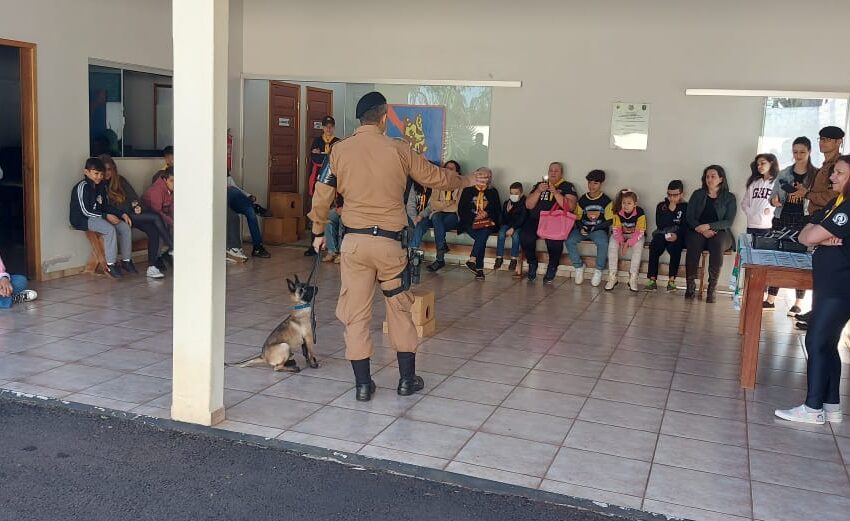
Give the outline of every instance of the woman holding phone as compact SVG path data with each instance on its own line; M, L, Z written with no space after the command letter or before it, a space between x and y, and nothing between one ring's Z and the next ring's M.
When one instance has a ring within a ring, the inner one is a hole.
M574 212L577 201L577 195L574 185L564 179L564 165L560 162L552 162L541 182L537 183L526 199L526 206L530 212L523 226L520 238L523 251L528 262L528 282L536 280L538 264L536 251L537 231L541 211L549 211L556 205L569 212ZM548 285L552 283L559 264L564 245L564 240L547 240L546 243L549 260L543 283Z

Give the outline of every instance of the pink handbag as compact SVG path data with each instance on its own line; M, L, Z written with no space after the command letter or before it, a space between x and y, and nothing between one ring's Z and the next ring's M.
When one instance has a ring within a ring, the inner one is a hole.
M548 211L541 211L537 231L538 237L542 239L557 240L566 240L573 228L576 220L576 215L570 212L563 210L560 206L556 204Z

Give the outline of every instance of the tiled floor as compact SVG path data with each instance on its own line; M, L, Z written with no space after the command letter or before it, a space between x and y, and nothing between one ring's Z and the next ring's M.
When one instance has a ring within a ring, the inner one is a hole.
M850 415L844 423L817 427L781 423L772 417L774 407L800 404L806 383L802 338L794 333L783 309L765 314L757 389L745 393L738 387L739 351L736 314L726 298L714 305L685 302L680 295L631 293L622 285L609 293L559 277L552 288L513 280L507 272L489 274L486 283L476 282L464 268L448 268L436 276L425 273L422 285L436 291L438 332L423 342L417 365L427 384L425 393L405 398L397 397L395 357L381 331L383 304L378 305L373 323L376 348L372 369L380 389L371 403L354 401L351 370L344 358L342 328L333 315L339 267L323 264L320 280L318 346L322 367L293 375L264 368L225 369L227 419L221 428L358 453L699 520L846 520L850 509ZM0 314L0 387L150 415L169 415L171 283L137 278L117 282L80 275L40 285L41 300ZM228 267L227 360L251 356L287 309L284 277L296 271L304 275L310 263L297 249L274 249L274 258ZM841 388L846 400L849 388L846 377Z

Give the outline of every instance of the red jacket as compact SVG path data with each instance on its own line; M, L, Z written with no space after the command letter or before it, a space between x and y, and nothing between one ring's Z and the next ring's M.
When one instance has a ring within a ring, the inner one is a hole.
M164 222L169 226L173 226L173 207L174 203L173 194L169 189L164 178L159 178L147 189L142 197L144 205L161 216Z

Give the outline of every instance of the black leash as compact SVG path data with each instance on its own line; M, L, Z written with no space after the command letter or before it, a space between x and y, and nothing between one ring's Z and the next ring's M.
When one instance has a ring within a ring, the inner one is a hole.
M311 331L313 339L314 346L316 342L316 324L317 326L315 310L318 292L318 287L316 284L314 292L311 302L310 317ZM317 251L313 266L306 282L307 286L312 286L312 284L314 277L318 273L321 262L321 253Z

